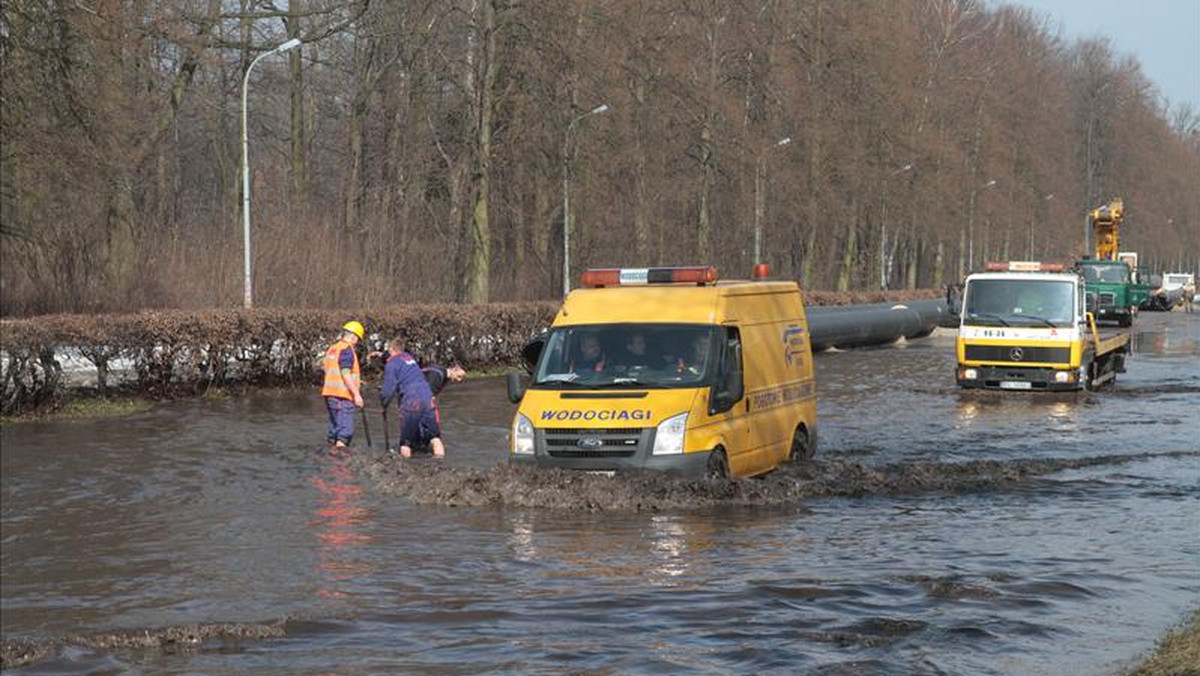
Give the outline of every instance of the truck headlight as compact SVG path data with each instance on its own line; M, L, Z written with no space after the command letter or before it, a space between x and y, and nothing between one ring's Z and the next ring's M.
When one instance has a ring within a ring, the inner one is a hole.
M686 412L667 419L658 425L652 451L652 455L684 453L684 438L687 424L688 414Z
M530 455L534 454L534 429L530 420L525 416L518 413L515 418L512 429L512 433L511 450L514 455Z
M978 374L975 368L968 368L963 371L963 378L967 380L973 380L977 378Z
M1057 371L1055 374L1055 382L1060 383L1066 383L1070 381L1071 371Z

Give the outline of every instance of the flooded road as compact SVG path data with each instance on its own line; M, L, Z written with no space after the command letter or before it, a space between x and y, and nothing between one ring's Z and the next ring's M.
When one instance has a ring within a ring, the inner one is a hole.
M1111 390L1069 395L962 393L953 385L953 338L937 336L889 348L826 353L817 357L821 445L814 465L728 489L660 478L540 475L501 468L511 413L500 378L450 386L441 400L450 457L444 464L379 458L383 435L377 415L369 420L376 450L345 459L322 454L323 408L316 396L275 392L222 400L174 402L124 419L10 424L1 430L0 622L5 640L71 639L49 646L49 658L10 673L272 674L515 673L1107 674L1126 666L1200 601L1200 315L1144 314L1136 325L1135 355ZM128 642L71 638L199 623L268 623L283 637L239 642L236 631L167 644L167 649L103 648Z

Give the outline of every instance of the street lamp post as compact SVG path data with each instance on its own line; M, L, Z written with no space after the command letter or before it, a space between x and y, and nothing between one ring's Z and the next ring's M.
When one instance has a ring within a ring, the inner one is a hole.
M301 39L295 38L283 43L271 50L264 52L254 59L244 73L242 88L242 118L241 122L243 198L244 262L244 307L248 309L252 308L252 281L250 225L250 185L248 155L247 94L249 76L253 68L259 61L267 56L288 51L301 45Z
M570 146L575 126L586 117L607 112L610 108L606 102L592 109L573 118L569 124L564 139L562 158L563 194L563 271L562 284L564 299L570 290L570 237L571 225L569 171L570 167Z
M887 236L886 232L887 210L889 195L888 187L889 179L904 172L910 171L914 166L910 163L889 173L884 177L883 196L880 221L881 225L880 244L880 290L887 290L888 286L889 272L887 249Z
M978 193L996 185L997 181L993 179L973 190L970 195L967 227L968 241L968 272L974 270L973 259L974 246L973 237L973 224L976 201Z
M758 153L756 161L754 222L754 264L762 263L762 221L765 209L766 152L773 148L781 147L791 143L793 139L789 136L780 139L764 150Z

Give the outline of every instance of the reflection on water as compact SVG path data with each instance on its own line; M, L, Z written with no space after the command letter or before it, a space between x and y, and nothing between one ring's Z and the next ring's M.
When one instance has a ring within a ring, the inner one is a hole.
M321 597L337 598L346 596L355 581L368 577L372 570L367 558L362 555L362 550L371 544L373 538L366 530L368 512L363 504L362 489L346 463L346 458L331 454L320 457L320 473L312 478L312 484L319 496L310 524L318 542L317 551L320 576L317 593Z
M537 562L539 558L533 537L533 526L531 518L525 514L518 514L510 520L510 532L507 539L510 550L516 561L527 563Z
M652 571L657 578L674 578L687 573L690 550L688 546L688 533L682 521L683 516L655 515L650 518L650 542L654 563Z

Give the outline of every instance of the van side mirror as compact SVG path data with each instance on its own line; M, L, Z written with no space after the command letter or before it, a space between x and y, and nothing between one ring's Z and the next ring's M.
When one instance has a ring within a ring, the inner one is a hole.
M527 372L531 374L535 371L537 363L544 348L548 337L548 332L543 332L524 344L521 350L521 356Z
M728 411L739 401L744 397L744 383L742 370L735 370L727 373L723 383L718 383L713 385L710 397L709 414L714 415Z
M521 374L517 373L508 373L506 376L507 394L510 402L515 404L520 402L525 392L525 386Z

